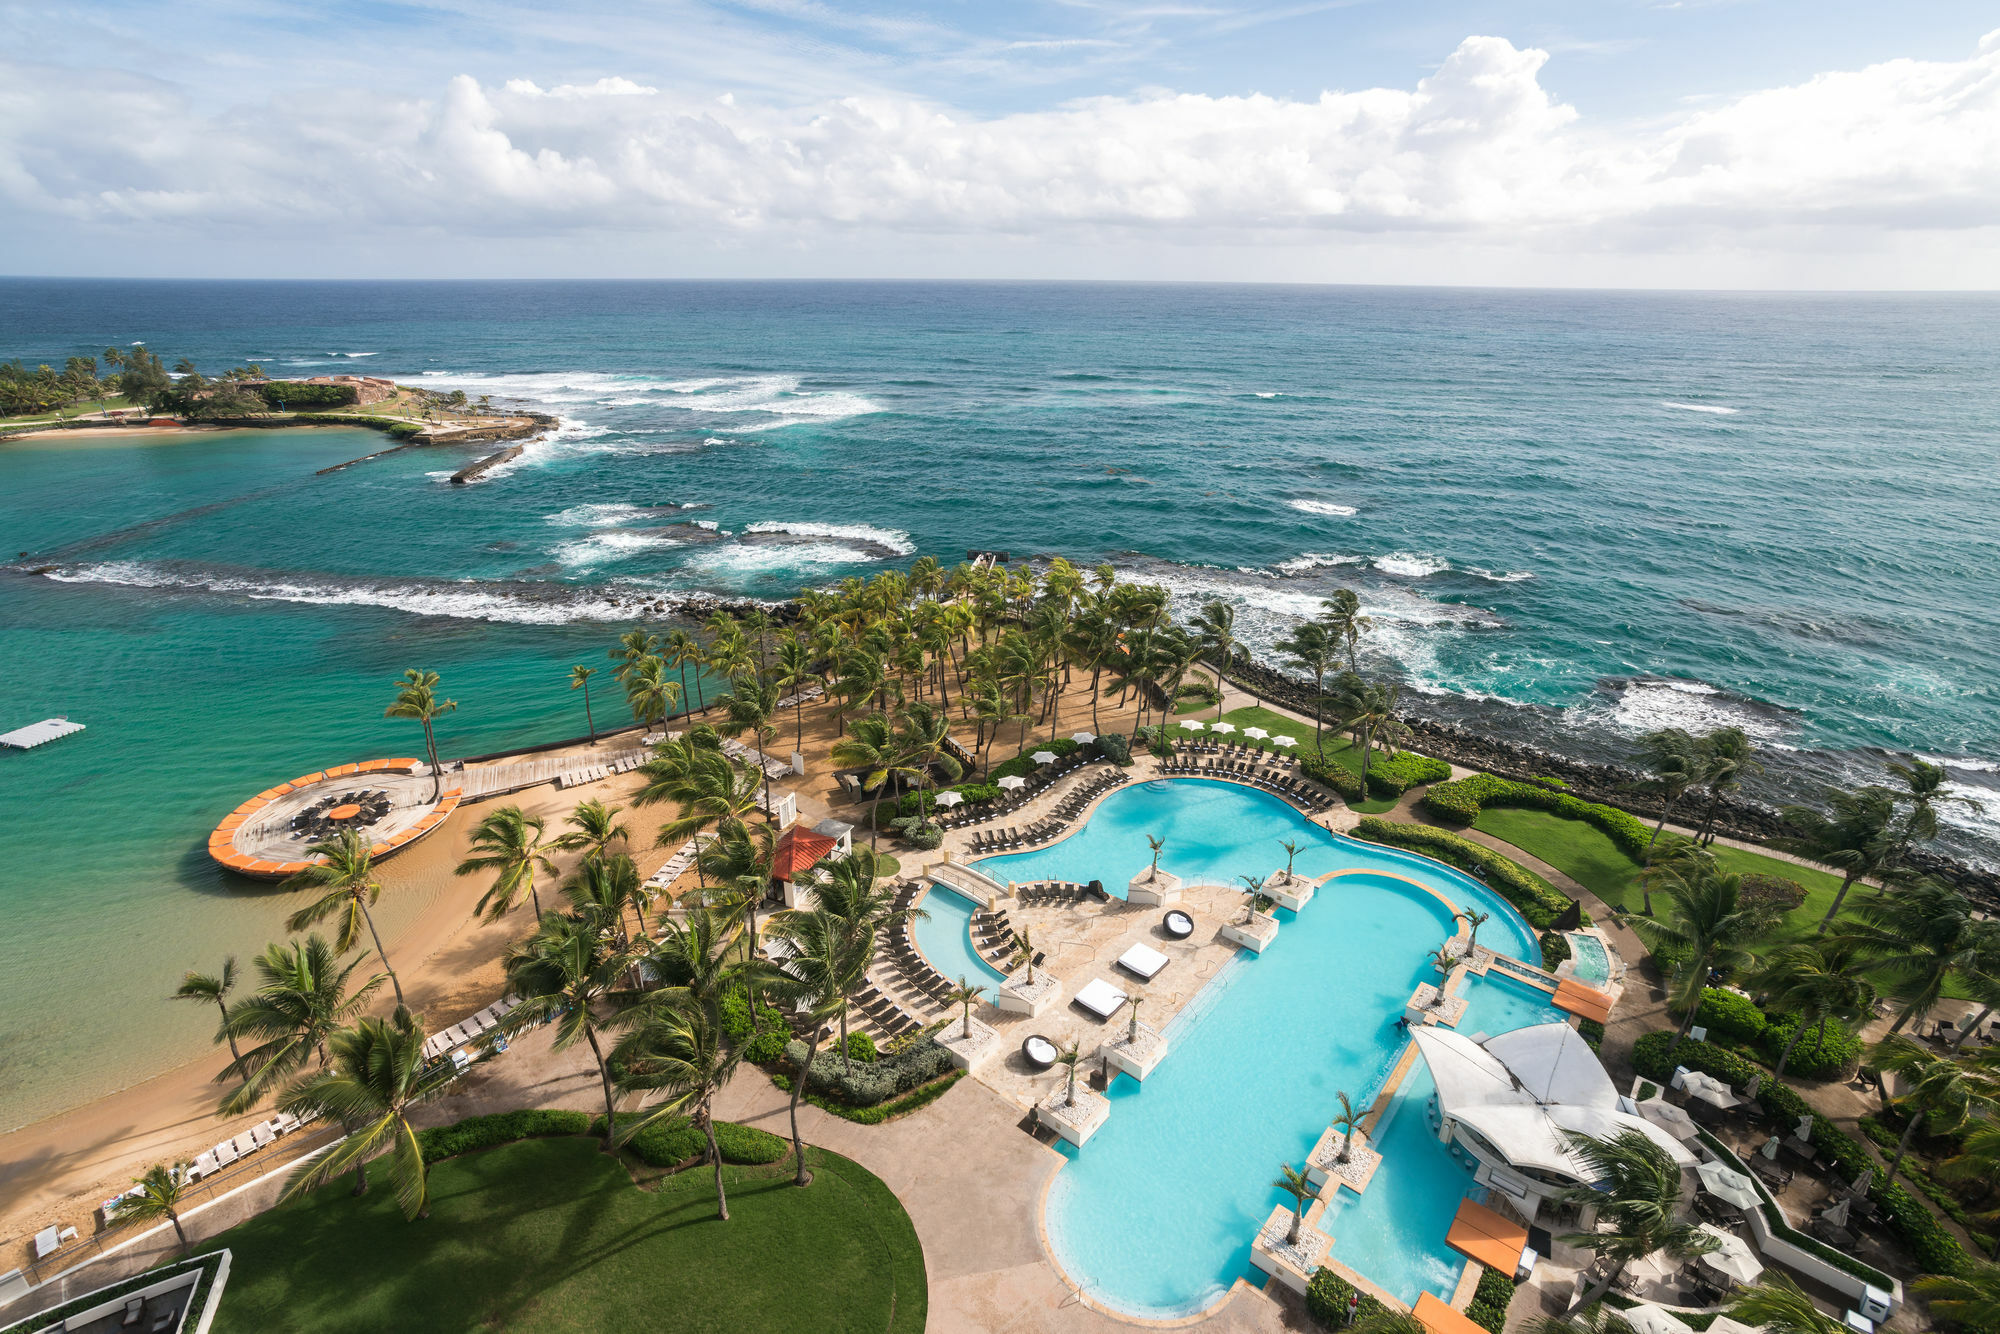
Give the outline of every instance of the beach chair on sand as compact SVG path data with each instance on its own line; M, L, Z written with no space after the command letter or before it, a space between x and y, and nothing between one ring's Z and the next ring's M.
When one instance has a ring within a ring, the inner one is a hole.
M210 1151L219 1166L225 1167L235 1162L241 1156L236 1147L235 1141L231 1139L220 1142Z

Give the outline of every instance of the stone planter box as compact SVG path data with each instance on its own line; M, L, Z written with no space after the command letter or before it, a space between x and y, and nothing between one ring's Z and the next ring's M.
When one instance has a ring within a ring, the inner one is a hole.
M1289 878L1281 871L1273 874L1265 883L1263 892L1281 906L1295 912L1300 911L1313 897L1317 888L1313 882L1298 878Z
M1441 1000L1439 990L1434 984L1424 983L1418 986L1405 1010L1405 1017L1410 1024L1431 1023L1454 1028L1468 1007L1465 999L1455 995L1444 995Z
M1067 1077L1066 1071L1064 1079L1052 1093L1037 1105L1036 1114L1038 1122L1075 1146L1082 1147L1108 1120L1111 1108L1109 1099L1084 1087L1080 1077L1074 1103L1066 1105Z
M1181 895L1182 883L1178 877L1166 872L1159 872L1148 879L1148 873L1142 872L1132 878L1128 885L1127 902L1137 906L1160 906L1179 902Z
M1339 1161L1339 1154L1346 1136L1337 1128L1329 1126L1308 1156L1307 1177L1323 1189L1329 1184L1348 1187L1358 1193L1365 1190L1382 1160L1382 1155L1368 1144L1365 1136L1357 1132L1346 1162Z
M1045 969L1038 971L1032 984L1025 982L1025 972L1010 978L999 986L994 997L994 1006L1002 1012L1035 1016L1039 1016L1051 1009L1060 1000L1061 988L1057 979Z
M960 1069L970 1071L976 1064L997 1052L1001 1048L1000 1033L974 1016L970 1026L970 1037L966 1036L966 1026L962 1018L954 1018L934 1039L947 1050L955 1066Z
M1275 1208L1253 1243L1252 1262L1259 1269L1294 1291L1302 1294L1307 1290L1312 1276L1323 1263L1331 1241L1313 1222L1322 1206L1315 1204L1308 1209L1297 1247L1289 1245L1287 1239L1294 1217L1292 1209L1284 1204Z
M1101 1045L1097 1055L1115 1069L1142 1082L1169 1052L1169 1045L1164 1035L1141 1023L1135 1041L1131 1039L1129 1027L1117 1037Z
M1247 923L1233 923L1223 926L1218 933L1221 938L1259 954L1274 941L1278 933L1279 923L1275 917L1260 913L1253 913Z

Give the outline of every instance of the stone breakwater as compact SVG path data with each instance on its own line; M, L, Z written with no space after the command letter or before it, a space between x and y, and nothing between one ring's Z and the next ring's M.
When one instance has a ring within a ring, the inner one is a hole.
M1456 724L1404 716L1403 720L1419 753L1519 781L1541 778L1559 779L1573 795L1585 800L1616 806L1655 821L1664 813L1662 800L1636 787L1648 776L1636 768L1579 760L1541 747L1482 735ZM1336 723L1337 717L1315 707L1311 683L1251 661L1229 664L1225 676L1240 687L1298 713ZM2000 875L1918 847L1905 854L1910 866L1956 886L1990 910L2000 911ZM1726 796L1717 811L1716 828L1728 836L1762 842L1789 832L1777 807L1748 798ZM1685 800L1678 812L1682 823L1706 811L1706 798Z

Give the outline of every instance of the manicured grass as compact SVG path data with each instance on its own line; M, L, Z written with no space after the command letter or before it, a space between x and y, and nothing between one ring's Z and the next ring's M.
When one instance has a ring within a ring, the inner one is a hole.
M365 1197L349 1196L350 1177L232 1229L203 1249L232 1248L233 1272L214 1328L220 1334L274 1334L278 1331L571 1331L592 1334L669 1329L697 1334L755 1334L808 1329L873 1334L921 1334L927 1316L927 1284L922 1248L906 1212L880 1179L841 1156L809 1149L815 1180L805 1191L793 1187L789 1164L724 1168L732 1217L717 1221L711 1169L693 1169L638 1188L619 1161L600 1153L593 1139L527 1140L440 1163L431 1170L432 1214L427 1220L405 1223L383 1172Z
M1275 750L1267 741L1241 737L1242 728L1260 727L1274 735L1292 735L1300 742L1293 752L1304 756L1313 750L1313 727L1258 705L1228 710L1222 720L1237 726L1238 732L1230 739ZM1329 728L1322 731L1323 757L1359 776L1362 768L1360 751L1344 736ZM1395 800L1372 798L1352 805L1352 809L1364 814L1382 814L1394 808ZM1213 720L1212 705L1203 722Z

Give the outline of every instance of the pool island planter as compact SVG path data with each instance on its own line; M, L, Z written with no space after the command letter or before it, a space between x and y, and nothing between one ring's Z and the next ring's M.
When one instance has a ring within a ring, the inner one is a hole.
M1323 1264L1333 1239L1316 1226L1316 1220L1325 1207L1317 1201L1307 1210L1297 1246L1287 1242L1294 1216L1294 1210L1288 1205L1276 1206L1253 1242L1251 1258L1253 1266L1302 1296L1307 1290L1313 1275Z
M1246 922L1233 922L1220 928L1219 933L1220 938L1259 954L1274 941L1278 933L1280 922L1273 916L1261 913L1252 913Z
M1460 996L1440 993L1438 987L1430 983L1421 983L1406 1006L1404 1017L1411 1024L1431 1023L1447 1027L1455 1027L1467 1009L1467 1001Z
M1313 1183L1323 1189L1329 1184L1346 1187L1358 1193L1364 1192L1383 1160L1383 1155L1369 1144L1365 1134L1356 1133L1346 1161L1340 1161L1340 1154L1347 1137L1337 1126L1329 1126L1308 1155L1306 1174Z
M1079 1087L1073 1102L1068 1100L1068 1083L1068 1078L1036 1106L1036 1116L1039 1123L1079 1149L1108 1122L1111 1110L1110 1099L1087 1088Z
M1001 1037L998 1031L977 1018L971 1019L969 1037L966 1022L961 1018L955 1018L934 1036L934 1040L946 1050L954 1065L961 1070L968 1071L1002 1048Z
M1277 871L1265 880L1262 892L1280 906L1296 913L1312 900L1316 891L1316 882L1296 877L1285 871Z
M1008 1013L1039 1017L1057 1004L1061 996L1060 982L1045 969L1037 973L1032 983L1025 980L1025 973L1009 978L996 989L993 1002L997 1010Z
M1146 1025L1140 1024L1135 1039L1128 1029L1100 1046L1097 1055L1112 1068L1142 1082L1170 1052L1169 1043L1163 1034Z
M1182 883L1179 877L1167 872L1151 872L1136 874L1128 883L1127 903L1137 906L1163 906L1179 902L1182 890Z

